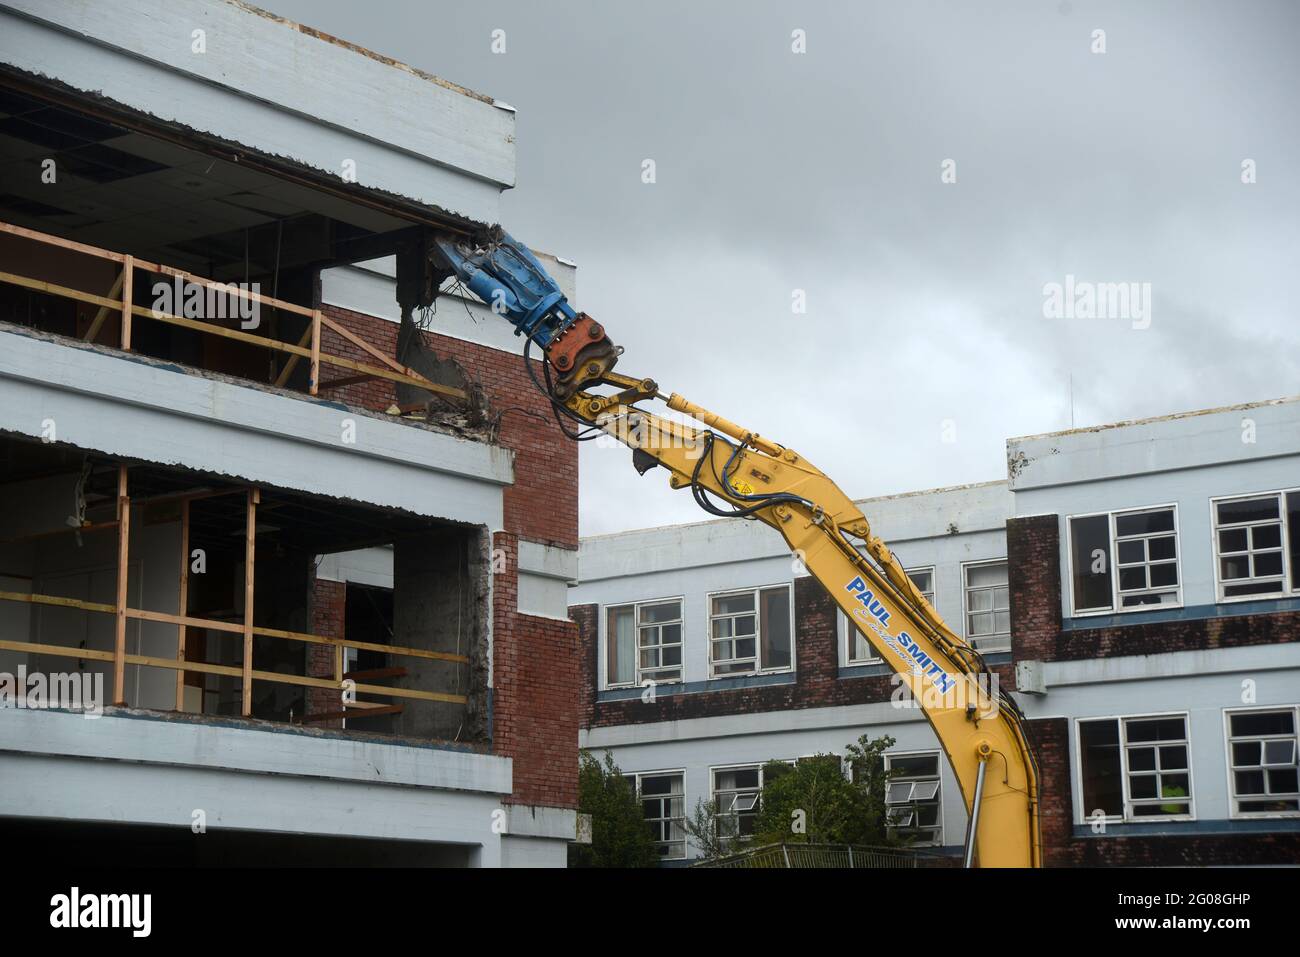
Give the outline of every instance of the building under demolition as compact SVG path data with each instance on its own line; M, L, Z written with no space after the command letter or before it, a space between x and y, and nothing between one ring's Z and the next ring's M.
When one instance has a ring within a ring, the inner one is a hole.
M10 681L0 720L0 817L8 827L93 847L131 847L127 860L267 863L289 847L297 863L563 864L576 823L577 653L565 590L577 567L576 456L531 381L510 330L470 295L451 288L430 247L435 229L473 236L497 220L499 195L514 184L514 111L492 99L236 2L129 0L112 4L17 0L0 5L0 670ZM572 288L573 267L548 258L547 266Z
M1007 480L865 500L859 506L930 603L975 648L1025 712L1040 767L1044 861L1048 866L1293 865L1300 861L1300 787L1297 783L1297 743L1300 730L1300 398L1009 440ZM665 862L698 858L684 826L699 801L712 805L746 848L758 814L766 764L844 751L861 736L894 738L885 756L890 829L899 840L958 861L967 827L966 805L934 733L887 666L772 531L755 523L724 520L585 538L570 607L583 638L582 745L612 755L638 791Z

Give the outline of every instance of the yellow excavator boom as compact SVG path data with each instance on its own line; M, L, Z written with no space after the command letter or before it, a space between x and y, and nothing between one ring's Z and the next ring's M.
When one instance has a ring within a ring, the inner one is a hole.
M911 693L906 699L923 710L954 771L969 816L967 865L1041 867L1037 766L1021 713L1013 698L999 690L980 654L952 631L916 587L885 543L873 534L866 517L832 481L793 450L778 445L675 394L664 398L653 381L604 372L598 379L622 390L607 397L579 390L564 402L574 416L608 433L634 450L634 462L640 472L659 465L668 470L671 487L694 489L697 499L710 495L777 530L806 570L820 583ZM670 409L696 419L704 428L647 412L634 403L662 397Z

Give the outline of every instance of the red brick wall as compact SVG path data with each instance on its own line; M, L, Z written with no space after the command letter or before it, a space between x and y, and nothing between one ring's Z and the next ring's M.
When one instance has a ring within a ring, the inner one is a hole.
M469 378L482 388L493 418L500 416L497 443L515 452L515 482L504 493L504 528L530 540L576 549L578 542L577 494L578 482L577 451L574 442L561 433L543 396L537 391L524 366L521 356L433 333L424 333L425 344L440 358L451 358L460 364ZM389 356L396 356L397 323L325 304L322 311ZM382 378L321 392L322 396L382 412L395 402L395 384ZM374 359L327 328L323 331L321 351L373 364ZM322 381L350 376L351 371L322 364ZM541 380L541 363L534 359L536 373Z
M573 549L578 545L577 491L578 471L576 444L559 431L547 403L528 375L521 356L433 333L424 333L425 345L440 358L455 360L487 398L490 418L498 422L496 443L515 452L515 483L504 490L504 529L494 537L493 672L491 751L514 759L514 803L567 807L577 806L577 758L579 667L575 625L517 612L517 546L520 538ZM322 311L389 356L396 355L397 323L323 304ZM395 384L381 378L320 393L325 397L381 412L396 402ZM373 359L335 333L324 330L321 351L373 364ZM322 381L349 376L351 371L322 365Z
M1059 519L1055 514L1009 519L1006 524L1012 651L1014 660L1053 660L1056 642L1061 632L1061 583L1059 549Z
M793 684L675 694L673 684L660 687L652 702L639 699L598 702L598 608L594 605L571 606L569 612L577 626L582 670L580 697L583 727L595 727L889 701L896 688L889 673L840 679L836 604L816 580L806 577L794 581L796 666ZM1011 669L1009 665L993 667L1004 687L1012 687Z
M311 595L311 633L325 637L344 638L346 614L346 583L314 579ZM335 674L335 648L329 645L310 644L306 646L307 676L314 677L333 678ZM339 711L342 706L339 692L331 689L306 688L307 714L319 714ZM340 720L313 723L312 727L337 728L341 726Z
M577 807L579 666L577 628L572 621L558 621L517 612L518 536L505 532L494 535L493 639L494 643L493 752L513 758L514 793L512 803L567 807Z
M1010 605L1013 655L1016 660L1063 661L1300 641L1300 615L1298 611L1147 623L1062 631L1059 519L1054 515L1009 519L1007 525Z
M1040 814L1045 866L1123 867L1300 865L1300 836L1299 832L1143 835L1123 836L1116 824L1111 832L1074 837L1069 720L1063 717L1031 720L1027 723L1040 765L1042 802ZM1179 824L1170 824L1171 831L1181 828Z

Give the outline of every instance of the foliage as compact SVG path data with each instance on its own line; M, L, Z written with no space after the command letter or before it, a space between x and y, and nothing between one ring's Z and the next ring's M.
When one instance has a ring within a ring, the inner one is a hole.
M892 843L887 827L885 784L888 776L882 753L895 743L889 736L870 741L864 734L857 743L849 745L844 759L832 752L803 758L793 765L782 762L769 762L764 769L764 784L756 823L754 844L758 846L774 843L814 843L882 845ZM846 764L852 771L851 779L844 772Z
M592 819L592 843L588 845L570 844L569 867L629 868L652 867L657 865L659 857L650 827L645 820L631 780L624 778L609 752L605 753L603 764L584 750L580 755L579 784L579 813L590 814Z
M715 802L698 799L693 814L685 819L684 826L690 842L695 848L698 858L704 860L715 860L737 851L737 821L732 815L718 815Z

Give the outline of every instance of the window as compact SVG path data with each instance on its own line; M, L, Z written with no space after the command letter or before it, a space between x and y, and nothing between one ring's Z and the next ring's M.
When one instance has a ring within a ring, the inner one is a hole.
M885 755L886 769L893 772L886 784L886 801L889 818L888 828L890 833L915 845L934 846L942 844L942 823L939 766L939 753Z
M730 819L735 824L727 830L743 841L753 837L763 782L763 770L761 765L713 769L713 796L719 823L724 819Z
M1300 812L1300 783L1297 772L1297 708L1229 712L1227 716L1229 759L1234 816L1256 816L1295 815Z
M1069 556L1073 613L1082 614L1181 604L1178 562L1176 509L1173 505L1132 511L1071 517L1069 521Z
M1239 498L1212 501L1218 597L1222 599L1300 594L1300 490Z
M1107 817L1128 820L1159 818L1190 818L1192 814L1189 754L1185 714L1159 717L1091 719L1078 722L1082 808L1085 821L1099 811Z
M713 677L790 669L792 662L792 634L790 585L779 586L715 595L710 598L710 673Z
M853 665L878 662L881 660L855 625L851 624L849 617L840 610L839 615L840 634L845 636L847 647L845 661ZM935 571L934 566L907 570L908 575L931 606L935 606L935 591L934 587Z
M686 844L683 772L657 772L624 775L634 788L641 803L643 815L650 827L661 858L665 860L680 860L686 858Z
M1010 650L1010 630L1009 597L1007 565L1005 561L965 565L966 638L973 647L982 652Z
M682 644L681 599L672 599L609 607L606 611L605 662L605 686L609 688L623 686L639 686L647 681L670 683L682 680Z

